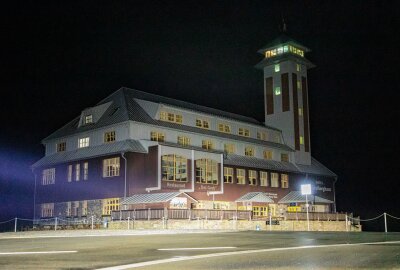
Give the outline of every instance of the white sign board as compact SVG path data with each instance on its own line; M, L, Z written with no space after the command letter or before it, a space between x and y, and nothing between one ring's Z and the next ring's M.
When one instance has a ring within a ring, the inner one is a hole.
M179 209L183 209L187 208L187 198L181 197L174 197L170 202L170 208Z
M305 184L301 185L301 194L304 195L311 195L311 184Z

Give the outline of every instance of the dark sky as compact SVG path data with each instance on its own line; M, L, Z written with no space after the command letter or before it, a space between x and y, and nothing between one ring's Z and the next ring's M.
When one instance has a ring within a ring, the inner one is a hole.
M253 66L263 58L256 51L279 35L279 27L284 16L290 36L312 49L306 56L318 66L309 71L309 89L312 155L339 175L337 190L338 210L352 212L366 218L387 211L399 217L399 137L396 127L399 123L399 24L399 5L389 1L126 1L69 3L26 1L1 8L1 76L0 189L0 216L29 216L32 203L33 179L28 166L43 155L42 139L79 114L82 109L93 105L122 86L162 95L253 117L263 122L263 74Z

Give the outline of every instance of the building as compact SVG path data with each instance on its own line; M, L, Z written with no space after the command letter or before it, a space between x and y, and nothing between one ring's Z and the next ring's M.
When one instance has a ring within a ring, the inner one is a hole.
M313 195L308 198L311 203L309 210L313 212L335 212L335 189L336 175L312 157L309 127L307 70L315 66L304 56L309 49L284 34L258 51L263 55L263 60L255 66L263 71L265 104L265 124L252 118L131 89L121 88L94 106L83 110L80 115L42 141L45 147L45 156L32 166L35 177L35 218L62 217L79 218L89 216L108 218L114 210L147 208L250 210L255 217L272 216L284 216L288 213L305 211L305 198L299 192L301 183L311 183L313 188Z

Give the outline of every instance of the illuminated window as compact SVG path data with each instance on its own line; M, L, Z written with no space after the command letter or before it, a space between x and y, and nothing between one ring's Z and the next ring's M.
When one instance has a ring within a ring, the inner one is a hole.
M279 174L277 173L271 173L271 187L279 187L279 183L278 178L279 180Z
M236 170L237 178L237 184L241 184L243 185L245 184L245 180L246 174L244 169L238 169Z
M213 184L218 184L218 177L217 162L214 161L210 159L198 159L200 160L196 160L196 183Z
M288 52L288 45L285 45L283 48L284 52Z
M80 164L76 164L75 167L75 180L78 181L80 180Z
M229 125L221 123L219 123L218 126L218 130L221 132L227 133L231 133L231 129Z
M229 154L231 154L235 153L235 144L224 144L224 151Z
M248 137L250 136L250 132L249 129L243 128L239 128L238 133L238 135Z
M289 155L286 153L281 153L281 161L284 162L289 162Z
M120 158L118 157L114 157L116 158L104 159L103 162L103 177L110 177L119 176L120 172Z
M248 175L249 186L250 185L257 185L257 171L253 170L249 170Z
M163 181L173 181L186 182L187 180L187 159L181 156L173 154L169 154L171 155L166 155L162 156L162 161L161 165L162 169L162 174L161 176Z
M42 172L42 185L47 185L54 184L55 182L55 168L51 168L47 169L44 169Z
M42 218L53 217L54 215L54 203L44 203L46 204L41 204L41 216Z
M289 186L289 176L286 174L281 174L281 187L284 188L288 188Z
M245 147L245 155L248 156L252 156L250 157L254 156L255 152L254 154L254 147Z
M253 206L253 216L256 217L264 217L268 215L268 208L264 206Z
M190 145L190 141L191 141L189 137L183 136L178 136L177 140L178 144L179 144L183 146L188 146Z
M296 64L296 71L299 72L301 71L301 65L300 64Z
M57 144L57 152L61 152L66 151L66 142L61 142Z
M277 54L282 54L283 52L283 47L278 47L277 50Z
M78 144L78 148L82 148L90 146L89 145L90 138L88 137L84 137L86 138L79 138Z
M114 211L118 211L120 208L120 202L119 198L112 198L108 199L104 199L102 202L103 206L102 215L111 215L111 212Z
M304 143L304 137L302 136L300 136L300 144L303 145Z
M178 114L171 113L163 111L161 111L160 114L160 120L170 122L182 124L183 120L183 119L182 115Z
M264 140L268 140L268 136L266 132L264 132L258 131L257 134L257 139Z
M165 141L165 137L164 133L160 132L152 131L150 135L151 142L152 141L164 142Z
M85 117L85 122L83 123L88 124L93 122L93 116L92 115L88 115L86 116Z
M271 160L272 160L273 152L270 150L264 150L263 153L264 159Z
M301 90L301 82L299 81L297 81L297 89L300 90Z
M74 217L78 216L79 202L80 201L75 201L73 202L72 203L72 207L71 216L76 216Z
M224 167L224 183L233 183L233 168L228 167Z
M71 208L71 202L67 202L66 211L66 216L70 217L72 213Z
M88 210L88 204L86 200L84 201L82 201L82 216L87 216Z
M196 119L196 126L202 128L209 129L209 121L201 119Z
M84 162L83 165L83 180L88 180L88 162Z
M67 178L68 182L71 182L72 180L72 173L73 167L72 165L68 165L67 174Z
M274 90L275 95L280 95L281 93L281 89L278 85L276 88L275 86L275 92Z
M275 72L279 72L280 70L280 64L275 64L274 68Z
M303 116L303 108L299 108L298 110L299 116Z
M202 147L203 149L212 150L213 148L213 144L212 140L202 140Z
M105 132L104 135L104 141L105 143L114 142L116 139L116 135L115 131L111 131L109 132Z
M260 186L268 186L268 173L264 171L260 171Z

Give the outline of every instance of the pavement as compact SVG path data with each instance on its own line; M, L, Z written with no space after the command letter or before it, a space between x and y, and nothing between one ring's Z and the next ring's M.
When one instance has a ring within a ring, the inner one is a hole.
M204 230L135 230L127 231L95 230L80 230L78 231L53 231L10 233L0 234L0 269L106 269L110 270L137 269L277 269L400 269L400 233L373 233L309 232L225 231L212 232Z

